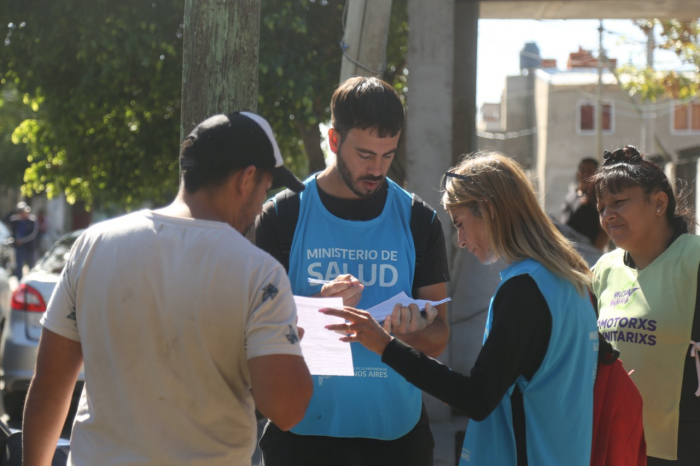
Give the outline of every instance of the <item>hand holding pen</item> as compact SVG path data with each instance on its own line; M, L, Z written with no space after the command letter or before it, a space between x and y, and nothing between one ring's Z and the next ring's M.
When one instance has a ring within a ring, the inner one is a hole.
M320 297L339 297L343 298L344 306L356 307L361 298L364 287L358 279L349 274L337 276L334 280L330 281L320 280L309 278L308 281L312 284L323 284L321 291L313 296Z

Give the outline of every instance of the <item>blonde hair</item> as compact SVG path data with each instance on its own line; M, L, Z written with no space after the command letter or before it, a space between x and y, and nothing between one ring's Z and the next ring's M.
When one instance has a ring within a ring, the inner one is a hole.
M460 207L469 207L474 215L483 219L492 250L508 263L532 257L553 273L570 281L582 296L590 285L592 274L587 264L570 243L558 230L540 206L528 179L519 165L510 158L495 152L477 152L463 158L450 172L467 178L445 177L446 186L442 199L443 206L447 211Z

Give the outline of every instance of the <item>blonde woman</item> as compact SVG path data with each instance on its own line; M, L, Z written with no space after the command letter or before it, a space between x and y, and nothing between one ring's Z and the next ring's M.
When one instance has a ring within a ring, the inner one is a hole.
M559 232L539 206L534 193L521 168L511 159L497 153L478 153L468 157L445 174L443 204L458 231L459 244L487 265L500 258L510 265L501 273L502 281L491 303L485 331L484 345L469 376L458 374L392 337L365 312L350 308L322 311L345 318L348 323L329 326L330 330L347 331L343 341L357 341L382 356L382 360L416 386L464 412L470 419L459 465L545 465L589 466L591 453L594 380L597 356L596 317L586 291L593 277L586 263Z

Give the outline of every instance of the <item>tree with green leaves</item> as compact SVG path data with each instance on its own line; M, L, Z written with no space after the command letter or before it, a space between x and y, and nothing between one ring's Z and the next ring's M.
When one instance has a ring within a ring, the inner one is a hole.
M650 68L627 65L620 68L620 73L626 75L628 79L623 84L626 90L632 95L637 95L644 101L654 101L662 97L669 97L675 99L687 99L697 96L700 91L700 23L696 20L685 21L677 20L662 20L655 19L635 21L637 25L646 33L658 25L661 29L661 40L656 46L661 49L674 51L682 63L692 65L695 73L684 73L672 70L666 71L657 71Z
M38 106L37 102L32 102L28 94L22 95L11 85L0 86L0 168L0 185L18 187L23 183L24 172L28 167L27 154L24 146L14 143L12 136L16 128L25 120L32 119Z
M12 132L12 138L30 161L24 176L23 192L27 195L44 192L51 196L64 191L70 204L81 199L89 206L116 206L127 209L140 207L144 202L163 203L173 196L178 186L177 154L179 138L184 0L122 0L115 2L104 0L33 0L0 3L0 38L0 87L14 90L37 109L22 116ZM259 93L258 112L270 120L283 153L300 176L324 168L318 124L329 119L328 103L340 76L343 0L262 0L260 38ZM407 39L406 0L394 0L388 54L388 69L384 76L401 91L406 89L405 63ZM3 136L8 134L7 128L1 128Z
M317 172L325 168L324 154L321 149L321 138L319 123L330 120L330 98L339 81L342 54L341 41L343 34L344 8L346 2L342 0L317 0L295 1L268 0L262 2L260 50L259 95L258 111L270 121L277 134L282 151L300 174ZM383 78L393 84L401 94L406 89L407 17L407 0L393 0L387 52L387 68Z
M11 84L40 103L35 117L23 121L12 137L26 146L30 165L25 174L24 194L46 192L49 196L64 190L70 203L80 199L89 204L117 203L126 207L140 205L145 199L160 203L171 197L177 189L177 162L173 152L178 145L180 98L183 1L179 0L145 2L137 0L118 1L41 0L29 2L3 2L1 16L9 21L3 25L4 45L0 47L0 83Z

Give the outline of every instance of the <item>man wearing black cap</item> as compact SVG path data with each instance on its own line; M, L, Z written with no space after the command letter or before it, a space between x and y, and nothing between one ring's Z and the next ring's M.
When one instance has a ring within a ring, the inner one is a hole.
M180 191L173 203L163 209L141 211L92 226L76 241L44 318L36 372L29 391L24 420L24 465L49 464L68 409L76 377L84 363L85 383L71 437L72 464L129 464L248 465L254 449L256 430L254 407L287 430L302 418L312 392L311 378L300 352L295 309L290 284L282 265L248 242L243 235L259 213L268 189L283 185L298 192L304 186L285 167L268 123L257 115L243 112L211 117L196 127L183 143L180 156L182 175Z

